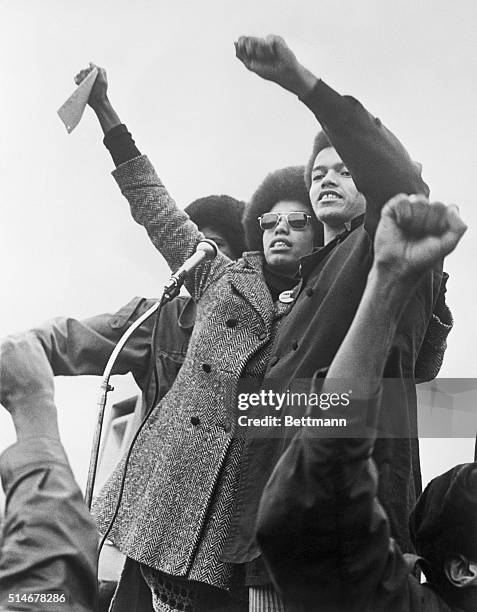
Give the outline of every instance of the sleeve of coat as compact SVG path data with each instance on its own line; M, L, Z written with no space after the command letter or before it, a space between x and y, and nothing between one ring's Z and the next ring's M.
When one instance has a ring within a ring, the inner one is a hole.
M415 377L417 383L427 382L436 378L441 368L447 346L447 338L453 326L453 317L445 298L446 290L446 284L449 277L447 273L443 272L442 280L437 298L432 315L427 328L425 336L419 351L415 366Z
M422 178L420 165L413 161L402 144L394 134L384 126L380 120L369 113L358 100L350 96L342 96L320 79L316 85L303 100L319 121L331 143L340 156L350 172L357 188L365 196L367 204L365 226L372 237L379 221L382 206L392 197L400 193L412 194L417 193L429 195L429 190Z
M109 313L97 315L81 321L74 318L58 317L46 322L32 330L42 345L55 375L71 376L80 375L101 375L115 346L122 335L155 301L137 297L113 314ZM123 374L131 372L141 389L148 371L151 348L151 337L155 317L151 317L136 330L119 356L113 370L113 374Z
M2 482L6 495L6 506L2 532L3 540L0 555L0 609L17 610L34 610L90 612L94 609L96 593L96 561L98 538L96 527L75 481L62 446L58 439L38 438L19 442L5 451L0 460ZM53 597L48 600L48 594L56 594L64 600L55 602ZM45 595L43 602L36 595Z
M136 222L145 228L152 242L166 260L173 273L194 253L198 243L205 238L185 212L178 207L157 175L152 165L146 156L142 155L119 165L112 173L120 188L130 205L132 215ZM219 251L214 260L203 263L196 268L194 273L186 281L186 287L194 300L198 300L210 282L220 275L230 260Z

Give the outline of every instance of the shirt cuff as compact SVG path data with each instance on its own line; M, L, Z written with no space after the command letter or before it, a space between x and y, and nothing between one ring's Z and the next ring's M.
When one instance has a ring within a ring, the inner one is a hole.
M69 466L68 460L64 449L60 441L54 438L40 437L18 442L6 449L0 457L0 474L4 491L7 493L10 487L18 478L24 470L29 468L33 465L39 468L42 464L49 463L54 463Z
M142 154L140 152L136 146L131 134L128 130L125 124L119 124L111 129L104 137L103 142L111 155L116 167Z

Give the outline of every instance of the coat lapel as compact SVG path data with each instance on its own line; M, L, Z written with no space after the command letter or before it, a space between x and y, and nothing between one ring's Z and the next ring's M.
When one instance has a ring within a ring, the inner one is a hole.
M234 269L233 277L229 280L232 286L245 300L249 302L264 322L267 329L270 329L273 320L274 304L270 293L264 279L262 270L263 260L263 255L259 252L253 252L249 253L245 253L238 267Z

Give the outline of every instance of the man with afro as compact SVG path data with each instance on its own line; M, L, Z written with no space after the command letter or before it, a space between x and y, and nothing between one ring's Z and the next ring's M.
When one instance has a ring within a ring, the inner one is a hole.
M355 316L373 260L373 239L383 208L388 200L400 193L428 196L429 190L422 178L420 169L397 138L374 117L355 98L341 95L303 66L280 37L270 36L265 39L242 36L236 44L236 55L249 70L295 94L314 114L325 131L316 141L311 175L306 176L310 186L310 198L315 214L324 226L324 247L301 260L301 280L292 309L281 325L264 383L272 385L275 392L285 392L297 380L312 379L321 368L329 367ZM388 514L393 535L405 552L413 549L408 526L409 510L421 488L419 454L417 435L416 362L437 302L443 279L442 262L438 262L427 272L402 317L385 365L384 376L398 380L398 392L386 395L380 415L380 428L388 434L378 439L374 448L374 456L380 475L380 499ZM277 461L289 443L289 435L276 444L275 460ZM433 348L443 346L447 328L433 339ZM264 471L259 474L264 486L270 474Z

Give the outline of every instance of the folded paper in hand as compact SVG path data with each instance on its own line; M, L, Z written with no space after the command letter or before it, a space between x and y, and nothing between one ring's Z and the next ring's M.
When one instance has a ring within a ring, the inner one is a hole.
M98 69L94 68L85 78L68 99L57 111L68 132L71 133L76 126L77 126L81 119L94 83L98 73Z

